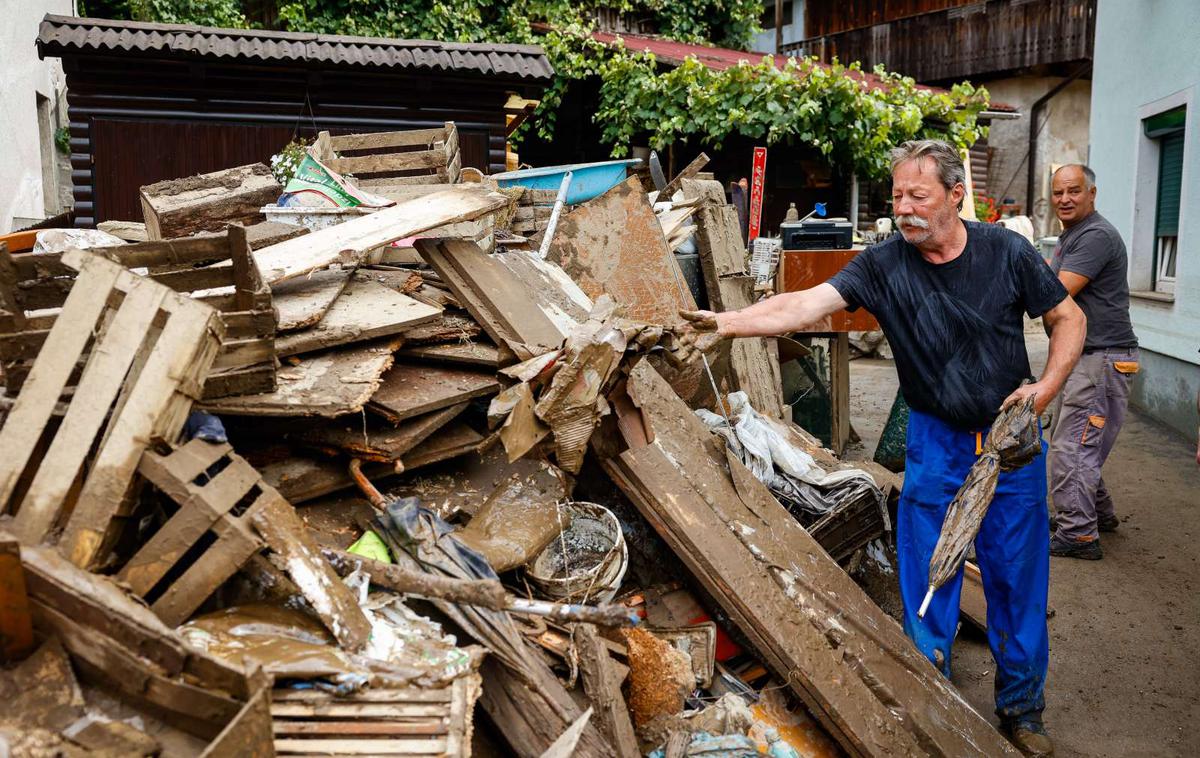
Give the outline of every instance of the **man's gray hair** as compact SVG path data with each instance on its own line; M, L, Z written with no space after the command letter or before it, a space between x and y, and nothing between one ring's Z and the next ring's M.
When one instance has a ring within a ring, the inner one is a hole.
M1096 178L1095 172L1089 167L1083 164L1067 164L1060 167L1054 171L1052 178L1057 175L1060 171L1070 168L1077 168L1081 170L1085 178L1085 189L1089 189L1095 186Z
M948 192L957 184L966 185L965 169L960 152L946 141L927 139L906 141L890 151L891 167L893 174L898 164L927 157L933 160L937 168L940 181Z

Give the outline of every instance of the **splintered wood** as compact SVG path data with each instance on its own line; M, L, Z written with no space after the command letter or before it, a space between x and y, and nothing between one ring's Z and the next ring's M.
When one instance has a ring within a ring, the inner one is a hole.
M116 263L83 251L72 250L62 255L62 262L80 273L38 355L28 378L0 432L0 508L16 514L12 528L25 543L36 543L49 535L63 516L68 520L59 547L76 565L90 567L102 559L113 535L109 527L129 493L138 462L149 440L176 438L219 348L222 326L214 309L179 295L162 285L136 275ZM82 359L84 367L60 425L54 430L51 417L74 370ZM83 462L98 444L89 468Z
M697 307L690 291L680 289L681 273L664 237L662 227L637 179L631 178L600 196L581 205L561 218L547 258L562 268L593 301L606 292L624 308L624 315L632 320L660 324L677 323L679 309L693 310Z
M394 365L385 375L379 388L371 397L367 408L395 424L418 415L496 392L500 388L493 371L451 367L435 367L405 362Z
M334 697L312 690L279 689L274 691L271 707L272 725L275 738L275 754L279 756L349 756L372 755L405 756L466 755L470 748L472 713L480 688L479 676L473 675L459 678L444 689L389 689L373 688L342 697Z
M604 462L605 468L694 575L723 608L775 673L789 685L851 756L943 755L1016 755L1015 750L981 717L975 713L904 635L901 629L842 571L755 478L742 476L736 489L704 426L646 362L634 367L627 388L643 423L622 425L630 449ZM623 415L639 415L627 406Z

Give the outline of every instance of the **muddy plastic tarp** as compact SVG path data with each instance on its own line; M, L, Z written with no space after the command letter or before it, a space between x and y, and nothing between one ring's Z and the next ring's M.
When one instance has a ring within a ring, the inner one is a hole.
M993 422L979 458L971 467L964 483L947 509L939 538L930 562L929 588L918 615L923 616L935 591L955 574L963 563L968 546L972 543L993 500L1000 472L1016 470L1032 462L1042 451L1037 417L1034 411L1034 398L1030 396L1026 401L1009 406Z

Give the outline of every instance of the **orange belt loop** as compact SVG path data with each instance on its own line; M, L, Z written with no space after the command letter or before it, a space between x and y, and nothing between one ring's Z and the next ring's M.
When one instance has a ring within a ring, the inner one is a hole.
M975 453L977 456L982 454L982 449L983 435L982 431L975 431L976 443L976 448Z

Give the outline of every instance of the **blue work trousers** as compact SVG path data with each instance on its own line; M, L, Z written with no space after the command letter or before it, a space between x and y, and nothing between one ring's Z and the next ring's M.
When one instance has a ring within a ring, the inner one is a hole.
M1047 605L1049 564L1045 441L1041 455L1026 467L1000 474L994 499L974 542L987 603L988 640L996 664L995 685L996 712L1003 722L1041 721L1048 657ZM904 630L917 646L946 676L950 675L951 648L957 627L963 571L938 589L923 620L916 615L928 588L929 564L947 509L977 457L988 430L964 430L913 409L908 424L905 478L898 509L897 540L900 588L904 607Z

